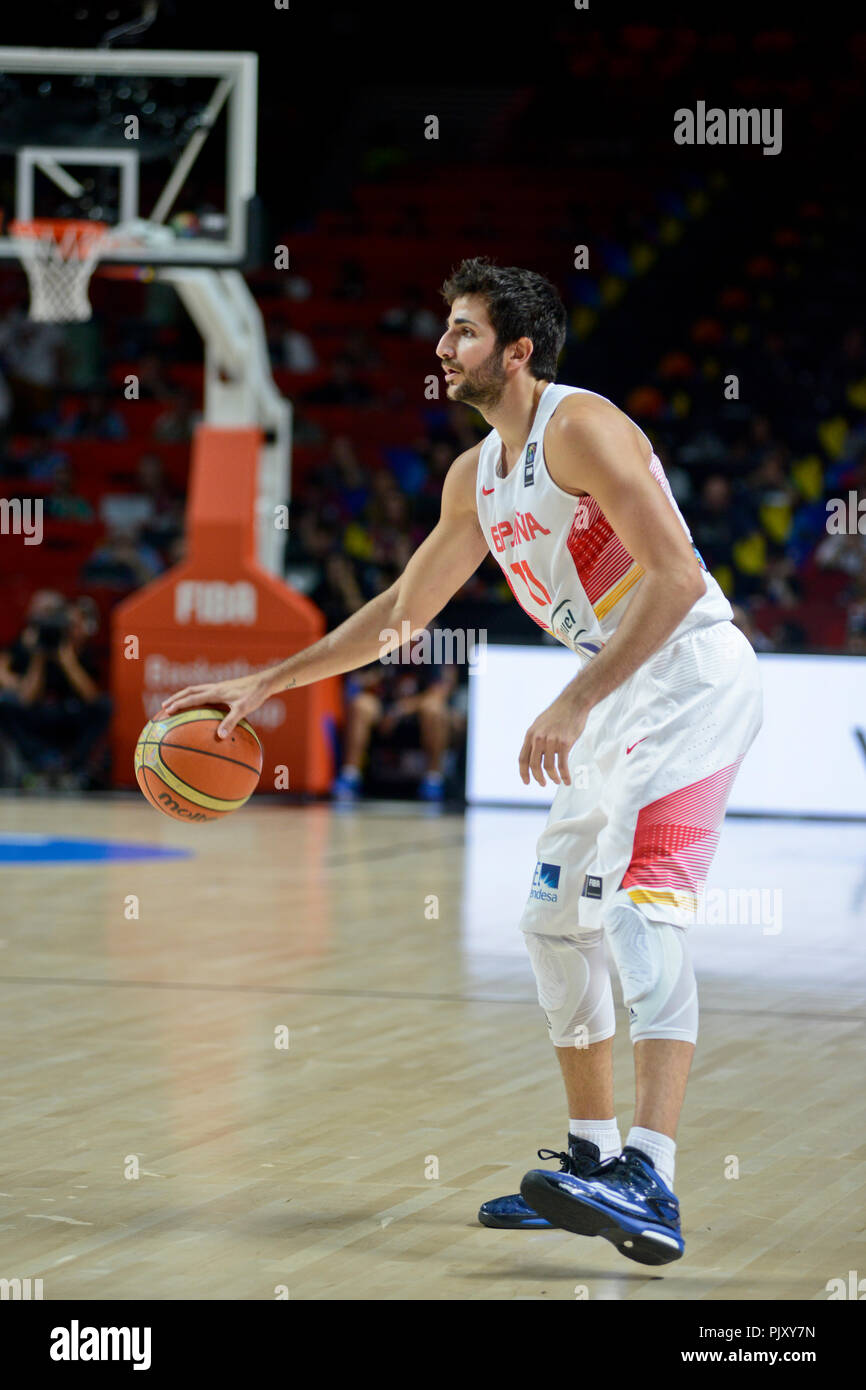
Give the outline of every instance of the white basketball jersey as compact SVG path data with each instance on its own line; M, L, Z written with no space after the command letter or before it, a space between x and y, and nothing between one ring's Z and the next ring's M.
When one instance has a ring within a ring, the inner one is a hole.
M520 458L505 479L498 474L502 440L494 428L481 444L476 487L478 515L487 542L519 604L542 628L578 654L587 657L595 656L619 625L643 572L616 535L599 506L590 496L579 498L562 490L549 476L544 458L544 432L551 415L565 396L575 393L593 394L576 387L549 383L541 395L530 434ZM689 630L733 618L732 608L692 542L691 534L675 500L658 457L653 453L648 465L693 546L705 583L705 591L667 641L672 642Z

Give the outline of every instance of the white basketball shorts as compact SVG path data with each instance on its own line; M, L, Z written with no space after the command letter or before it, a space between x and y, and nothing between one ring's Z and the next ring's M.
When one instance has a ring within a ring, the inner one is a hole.
M692 630L664 647L591 711L584 730L568 755L572 784L557 787L545 828L538 841L534 880L520 926L523 931L567 936L602 926L613 895L623 892L651 919L687 927L693 920L718 840L728 798L736 773L762 722L762 699L757 657L745 636L729 621Z

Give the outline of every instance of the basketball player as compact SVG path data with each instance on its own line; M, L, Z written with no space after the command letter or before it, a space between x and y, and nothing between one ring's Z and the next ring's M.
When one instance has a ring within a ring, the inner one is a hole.
M553 382L565 338L566 312L553 286L536 272L466 260L442 288L451 312L438 348L449 399L473 405L493 428L484 440L456 458L444 481L440 520L393 585L321 640L269 670L227 682L186 688L164 702L167 715L199 704L227 703L223 735L275 693L365 666L381 652L381 630L425 627L472 574L489 547L519 603L536 623L576 654L576 675L530 726L517 756L520 778L557 788L537 850L535 874L521 922L550 1036L562 1072L569 1109L568 1147L558 1156L561 1171L531 1170L516 1195L485 1202L478 1216L488 1227L555 1227L611 1241L627 1258L660 1265L683 1254L678 1201L673 1191L676 1132L698 1030L698 998L686 937L715 848L734 776L762 721L756 654L732 622L732 609L697 552L648 437L607 398ZM623 1148L615 1117L612 1066L615 1021L606 947L619 974L634 1047L636 1110Z

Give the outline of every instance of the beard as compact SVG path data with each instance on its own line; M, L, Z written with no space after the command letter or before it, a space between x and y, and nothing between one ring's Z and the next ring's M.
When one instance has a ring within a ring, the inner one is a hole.
M459 383L452 383L453 391L450 399L481 409L495 407L501 401L507 377L501 361L501 350L495 347L481 365L470 372L462 371Z

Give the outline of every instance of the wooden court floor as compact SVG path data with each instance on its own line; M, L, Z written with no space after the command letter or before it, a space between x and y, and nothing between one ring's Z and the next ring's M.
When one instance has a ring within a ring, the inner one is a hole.
M1 1278L42 1278L45 1299L412 1300L827 1299L827 1282L863 1268L866 1150L864 1087L866 836L863 827L731 821L725 830L712 881L781 891L784 922L692 929L702 1008L701 1033L679 1140L677 1181L687 1243L684 1260L660 1270L628 1262L606 1243L558 1231L492 1232L475 1222L481 1201L516 1189L540 1146L563 1148L567 1119L529 965L517 931L543 814L479 809L462 816L405 804L348 809L255 804L219 823L194 828L166 821L136 798L0 799L0 846L16 836L81 838L192 851L187 857L0 864L2 1043L0 1191ZM630 1044L621 1011L616 1042L618 1120L625 1137L632 1109Z

